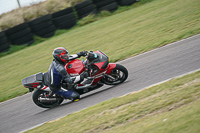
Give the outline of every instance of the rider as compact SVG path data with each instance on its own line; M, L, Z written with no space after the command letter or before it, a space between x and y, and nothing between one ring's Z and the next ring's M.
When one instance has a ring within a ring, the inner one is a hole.
M89 76L88 72L86 71L85 71L78 76L74 77L70 77L70 75L69 75L64 67L70 60L73 60L82 56L84 56L88 53L85 51L83 51L78 53L74 55L69 55L69 52L63 47L59 47L54 49L53 53L52 53L54 58L49 68L47 73L45 75L45 83L54 93L62 96L73 101L78 101L80 97L80 95L76 92L74 90L68 89L70 90L65 90L62 88L61 87L61 80L63 80L67 82L68 84L72 84L83 80L85 78Z

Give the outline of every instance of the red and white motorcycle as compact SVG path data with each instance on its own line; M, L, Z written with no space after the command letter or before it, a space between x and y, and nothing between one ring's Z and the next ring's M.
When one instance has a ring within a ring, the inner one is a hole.
M86 61L82 61L77 59L71 61L67 64L65 66L66 71L68 72L70 76L77 76L87 69L90 73L90 77L84 79L82 82L74 84L73 86L69 86L68 84L63 81L62 84L62 89L73 89L80 94L80 95L88 92L98 88L104 85L104 84L111 85L116 85L122 83L126 80L128 76L128 72L126 68L123 66L119 64L113 63L109 63L109 59L106 54L100 51L96 51L94 52L88 52L87 56L86 57ZM48 86L44 85L44 74L40 72L31 76L27 77L22 80L22 84L31 91L35 88L36 88L32 96L32 98L35 104L39 106L39 107L48 108L54 107L59 105L63 102L64 98L60 96L53 93Z

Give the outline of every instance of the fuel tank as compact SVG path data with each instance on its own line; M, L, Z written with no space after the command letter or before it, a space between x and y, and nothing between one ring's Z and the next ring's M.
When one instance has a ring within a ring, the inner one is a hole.
M70 61L69 63L65 65L65 68L69 75L72 76L77 76L81 74L84 70L85 69L82 61L77 59Z

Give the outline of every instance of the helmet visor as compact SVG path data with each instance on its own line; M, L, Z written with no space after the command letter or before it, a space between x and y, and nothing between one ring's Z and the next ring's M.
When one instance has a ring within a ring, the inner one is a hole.
M64 59L65 61L69 61L69 57L68 54L64 53L59 54L61 55L61 59Z

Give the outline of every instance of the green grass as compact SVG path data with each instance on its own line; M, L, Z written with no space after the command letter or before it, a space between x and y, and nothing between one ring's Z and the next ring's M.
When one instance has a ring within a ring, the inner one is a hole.
M68 132L79 133L95 133L99 132L104 133L132 133L130 132L140 133L200 133L200 126L199 128L200 121L200 78L200 71L195 73L176 79L171 80L162 84L136 92L134 92L126 96L109 100L96 105L75 113L68 115L63 118L51 121L46 123L41 126L31 130L27 131L27 133L49 132L60 133Z
M0 101L4 101L11 98L27 93L28 90L21 85L21 80L26 77L35 73L42 72L46 72L53 58L52 53L53 49L60 46L66 47L71 54L84 50L100 50L106 53L110 57L110 61L112 62L124 59L135 55L167 44L196 34L200 33L200 0L188 0L183 2L182 0L155 0L145 4L129 10L113 15L87 25L77 28L76 28L58 36L51 38L43 42L38 44L0 58Z
M120 6L118 10L112 13L108 11L103 11L97 14L89 14L89 15L85 17L80 20L78 20L78 15L76 12L75 14L78 21L76 25L72 28L67 30L64 29L60 30L56 30L56 32L52 38L58 35L63 34L70 31L80 27L88 24L99 20L112 15L125 11L129 10L138 6L146 3L151 0L144 1L146 0L141 0L145 2L139 2L134 4L130 6L125 6L121 7ZM0 57L2 57L20 50L30 46L30 45L22 45L24 46L12 45L11 43L10 47L12 47L6 52L0 53ZM31 45L35 45L49 39L50 38L41 38L37 36L34 36L34 43L32 44ZM18 23L14 17L7 15L6 16L10 19L15 20L13 24L18 24ZM13 25L9 25L10 24L9 23L5 23L11 27L15 26ZM31 11L33 15L34 13L32 10L34 9L30 8L30 10ZM78 0L71 3L75 3L74 4L78 2L78 1ZM38 8L40 8L41 7L37 7L39 5L33 5L35 6ZM16 15L16 14L11 14L14 15L16 17L21 18L17 16ZM6 22L10 22L10 20L6 20ZM0 31L2 27L0 24ZM80 3L81 0L79 1Z

